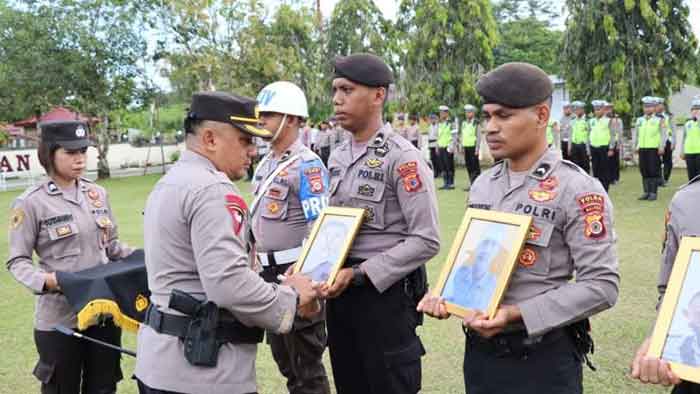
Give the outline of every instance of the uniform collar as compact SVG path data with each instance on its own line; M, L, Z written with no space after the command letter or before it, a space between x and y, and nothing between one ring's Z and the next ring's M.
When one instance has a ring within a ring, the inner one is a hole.
M530 177L539 180L543 180L549 177L559 161L558 153L548 148L546 151L528 171L528 177ZM499 178L508 173L507 172L509 167L509 160L504 160L498 170L493 173L492 178Z
M189 149L185 149L179 161L186 163L191 163L200 166L202 166L213 171L218 171L214 165L209 159L198 153Z
M276 161L283 162L295 154L299 152L304 145L302 143L298 138L285 150L279 158L275 157L274 151L271 149L269 154L271 159Z

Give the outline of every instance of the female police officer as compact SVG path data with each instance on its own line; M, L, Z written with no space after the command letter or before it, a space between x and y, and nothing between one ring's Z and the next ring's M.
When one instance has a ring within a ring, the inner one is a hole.
M39 296L36 305L34 324L34 338L40 358L33 373L42 382L41 393L80 393L100 394L115 393L117 381L122 379L118 352L52 331L57 324L76 328L76 315L72 311L56 280L56 271L78 271L128 255L132 251L118 241L116 226L105 189L81 177L86 165L86 150L89 145L87 126L80 121L45 123L41 125L41 141L38 148L38 156L49 177L47 181L29 188L13 202L10 218L8 269L17 280ZM105 325L89 327L84 333L91 337L116 344L120 343L121 330L108 321ZM39 265L35 266L32 260L33 251L39 256Z

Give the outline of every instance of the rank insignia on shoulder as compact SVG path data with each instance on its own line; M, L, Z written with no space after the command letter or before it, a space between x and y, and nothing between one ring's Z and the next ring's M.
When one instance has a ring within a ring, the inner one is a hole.
M373 159L369 159L364 163L370 168L376 168L380 167L383 163L383 161L375 158L371 158Z
M14 230L20 227L24 220L25 216L25 212L20 208L16 208L11 211L9 226L10 230Z

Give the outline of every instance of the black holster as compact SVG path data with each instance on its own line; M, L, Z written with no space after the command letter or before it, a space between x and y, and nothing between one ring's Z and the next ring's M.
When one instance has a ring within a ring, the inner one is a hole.
M572 324L566 327L566 329L574 344L577 354L582 362L584 362L592 371L596 371L596 367L592 363L589 358L589 354L594 354L595 348L594 342L591 333L591 325L589 319L587 318Z
M404 278L404 291L409 300L409 304L413 309L415 311L418 304L428 291L429 284L427 278L427 272L424 264L419 267ZM419 326L423 324L423 313L416 311L416 325Z
M216 330L219 323L219 308L211 301L201 302L188 294L178 290L173 290L170 300L169 307L187 315L192 318L182 338L184 346L184 355L186 359L192 366L215 367L217 364L219 347L224 343L217 340L216 334Z

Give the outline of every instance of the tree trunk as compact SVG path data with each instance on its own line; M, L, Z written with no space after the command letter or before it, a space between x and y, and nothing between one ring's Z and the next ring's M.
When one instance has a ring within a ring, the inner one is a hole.
M97 131L97 135L98 163L98 179L105 179L110 177L110 171L109 164L107 157L110 142L109 133L109 117L104 116L100 126Z

